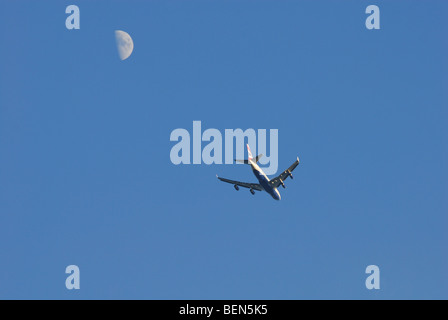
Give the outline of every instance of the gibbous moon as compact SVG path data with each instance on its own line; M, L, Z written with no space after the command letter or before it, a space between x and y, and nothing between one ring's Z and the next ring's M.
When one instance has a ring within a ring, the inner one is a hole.
M123 60L127 59L132 53L134 46L133 41L129 34L123 31L119 30L115 30L115 35L117 48L120 59Z

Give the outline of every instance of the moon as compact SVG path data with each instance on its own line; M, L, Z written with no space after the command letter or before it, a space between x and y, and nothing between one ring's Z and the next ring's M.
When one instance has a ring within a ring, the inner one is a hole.
M119 30L115 30L116 45L117 45L118 54L121 60L124 60L128 58L132 53L134 46L133 41L130 35L126 32Z

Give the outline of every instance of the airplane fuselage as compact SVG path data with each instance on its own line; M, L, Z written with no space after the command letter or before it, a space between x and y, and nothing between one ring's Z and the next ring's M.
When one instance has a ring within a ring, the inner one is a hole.
M249 159L249 163L255 176L264 190L269 194L276 200L281 200L281 197L279 192L276 188L272 187L272 186L269 179L259 166L253 161Z

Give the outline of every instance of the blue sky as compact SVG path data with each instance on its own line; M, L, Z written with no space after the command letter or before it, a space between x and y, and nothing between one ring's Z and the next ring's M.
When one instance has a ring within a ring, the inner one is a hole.
M190 1L0 1L0 36L3 44L0 56L0 299L447 299L447 225L448 51L445 1L313 1ZM173 165L170 160L170 132L178 127L192 131L193 120L201 120L203 129L279 129L279 170L284 170L299 156L301 162L278 203L265 193L252 194L217 181L216 175L255 183L255 177L246 165ZM118 28L131 34L135 47L130 59L119 61L113 32ZM365 8L374 3L381 9L381 30L365 29ZM65 29L65 7L77 3L81 13L80 31ZM81 272L81 290L65 289L65 266L77 264ZM381 290L367 290L365 268L372 264L380 266Z

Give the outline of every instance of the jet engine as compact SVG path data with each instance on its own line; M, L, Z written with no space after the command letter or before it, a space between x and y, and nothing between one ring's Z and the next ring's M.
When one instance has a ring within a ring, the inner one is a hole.
M283 180L280 179L280 183L284 189L285 188L286 188L285 184L284 184Z

